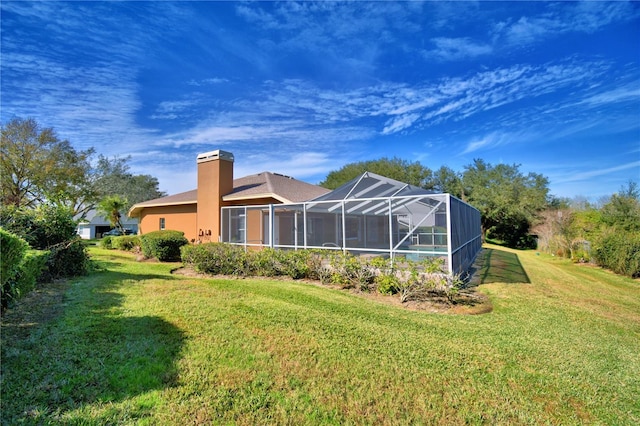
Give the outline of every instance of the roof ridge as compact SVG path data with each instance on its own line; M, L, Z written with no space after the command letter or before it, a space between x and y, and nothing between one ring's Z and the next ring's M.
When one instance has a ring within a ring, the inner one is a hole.
M266 171L265 174L265 180L267 187L267 189L269 193L273 193L275 192L273 186L272 180L271 179L274 174L272 172Z

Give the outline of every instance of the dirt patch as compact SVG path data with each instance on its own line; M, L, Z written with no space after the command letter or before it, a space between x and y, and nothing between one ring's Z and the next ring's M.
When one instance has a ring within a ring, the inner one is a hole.
M462 290L453 298L453 302L443 296L435 294L426 300L416 301L400 302L399 296L385 295L375 292L364 292L351 289L345 289L339 286L322 284L320 281L307 279L295 280L289 277L251 277L251 279L277 280L301 282L325 288L329 288L350 293L359 297L381 303L412 310L446 314L473 315L491 312L493 308L491 303L487 296L476 291L476 285L472 283L469 287ZM205 274L196 271L190 267L180 267L171 272L175 274L195 278L222 279L245 279L241 277Z

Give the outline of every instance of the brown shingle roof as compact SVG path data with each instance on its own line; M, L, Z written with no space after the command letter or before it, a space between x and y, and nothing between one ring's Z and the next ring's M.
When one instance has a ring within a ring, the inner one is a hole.
M263 172L258 174L248 176L234 180L234 188L233 192L224 196L223 200L227 201L244 200L271 197L285 203L301 202L313 199L330 191L321 187L297 180L291 177L279 174L268 172Z
M237 201L271 197L285 203L303 202L331 192L324 188L294 179L290 177L269 172L263 172L257 174L235 179L233 184L234 190L222 198L226 201ZM174 205L197 204L197 189L139 203L132 206L128 213L129 217L136 217L143 208Z

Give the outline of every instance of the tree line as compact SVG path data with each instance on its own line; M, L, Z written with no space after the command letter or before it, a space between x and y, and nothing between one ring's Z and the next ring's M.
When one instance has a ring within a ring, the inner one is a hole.
M43 128L33 119L14 118L1 128L0 163L1 186L0 199L3 206L32 209L45 204L68 208L74 217L82 217L106 199L118 198L119 208L126 211L133 204L166 195L160 191L157 178L149 175L137 175L130 172L128 162L130 158L96 156L95 149L77 150L66 140L59 138L53 128Z
M483 239L493 240L515 248L534 248L579 260L595 260L603 265L633 276L640 276L640 266L628 268L614 268L609 265L640 264L640 200L637 184L632 182L605 202L595 205L556 198L549 193L549 179L538 173L523 173L518 164L490 164L478 158L458 172L446 166L433 170L416 161L385 157L377 160L350 163L330 173L320 185L332 190L368 171L435 192L450 193L480 210ZM75 150L68 141L60 139L52 128L43 128L33 119L14 118L2 127L2 142L0 149L1 200L4 218L13 216L6 209L35 209L43 205L54 205L68 210L76 218L96 208L116 226L121 215L133 204L163 196L156 178L148 175L135 175L129 171L128 158L97 156L93 148L83 151Z
M541 251L571 259L577 262L594 262L615 272L632 277L640 277L640 191L636 182L631 181L608 199L595 203L556 197L549 193L548 179L542 174L521 172L518 164L503 164L493 165L477 158L458 173L445 165L434 171L417 162L386 157L382 159L352 163L330 173L320 185L332 189L357 178L367 171L435 192L450 193L478 209L481 213L482 234L485 241L489 239L514 248L536 248Z

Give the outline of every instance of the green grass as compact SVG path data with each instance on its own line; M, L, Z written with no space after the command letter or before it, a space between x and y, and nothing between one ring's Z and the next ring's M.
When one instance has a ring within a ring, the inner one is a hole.
M137 263L131 255L90 248L103 270L69 283L55 315L39 323L22 323L9 313L2 326L2 424L12 424L452 424L639 424L640 416L640 283L591 267L579 266L554 258L491 246L485 251L486 265L479 272L483 284L478 288L490 298L494 311L483 315L446 315L407 310L339 291L294 281L201 279L169 274L175 264ZM29 298L14 311L29 310Z

